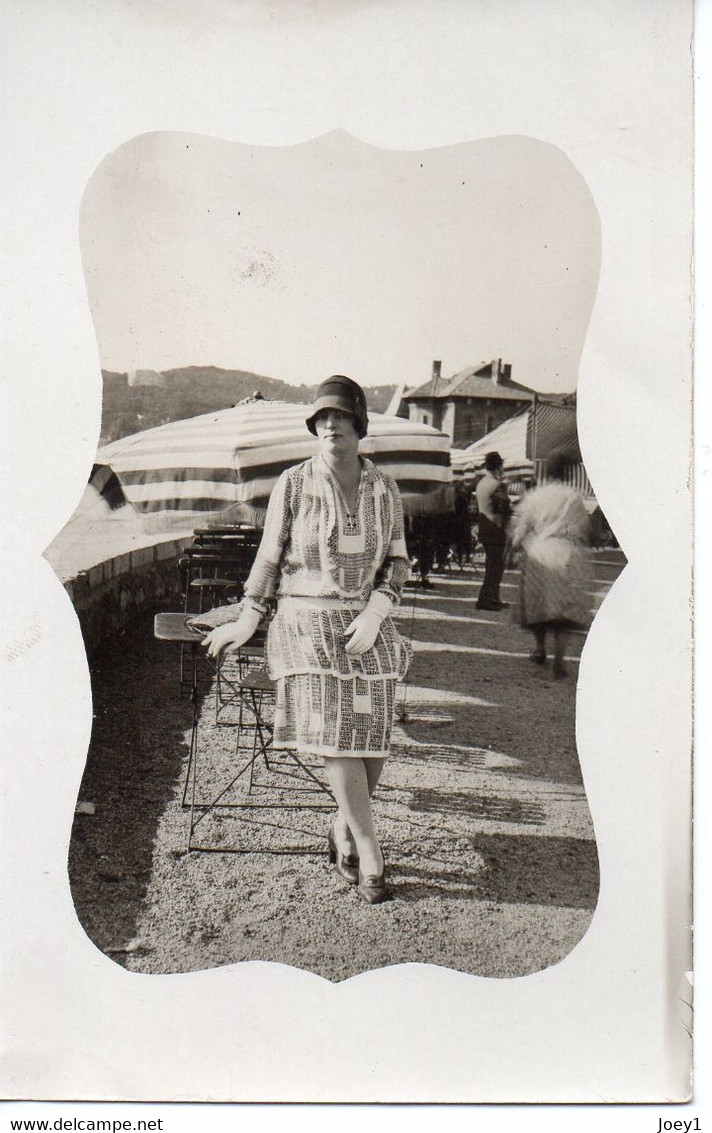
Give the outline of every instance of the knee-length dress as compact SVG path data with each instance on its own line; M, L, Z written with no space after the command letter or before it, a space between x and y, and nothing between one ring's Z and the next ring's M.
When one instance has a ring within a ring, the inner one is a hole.
M387 757L395 706L395 683L405 676L413 652L389 616L383 620L373 646L361 655L348 655L344 630L365 606L374 589L397 603L410 569L405 543L401 500L395 482L365 458L360 458L362 469L355 510L351 514L337 482L320 454L282 473L271 495L261 543L246 585L244 602L264 613L275 607L268 630L266 651L268 670L277 687L274 734L274 745L324 756Z
M590 621L590 607L587 595L588 572L585 549L588 541L589 521L587 512L580 495L573 489L558 482L552 482L525 494L520 506L512 545L523 550L520 584L519 617L523 626L557 623L573 626L584 626Z

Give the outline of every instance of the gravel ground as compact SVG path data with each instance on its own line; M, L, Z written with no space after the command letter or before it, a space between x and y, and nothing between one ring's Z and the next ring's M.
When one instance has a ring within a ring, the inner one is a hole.
M571 636L569 679L555 682L549 670L529 663L530 640L507 612L480 612L473 607L481 576L469 570L433 577L433 590L406 596L400 616L401 630L414 638L415 656L394 734L393 751L373 802L388 865L391 899L373 908L363 903L326 863L327 797L315 791L308 775L275 754L269 770L259 758L250 797L246 795L247 774L230 785L254 733L243 728L236 759L237 728L215 722L215 692L206 666L200 694L200 744L196 775L196 799L225 790L221 802L256 801L269 806L229 809L199 819L193 839L204 846L250 849L253 853L186 853L191 812L182 805L188 764L192 705L179 685L178 646L154 641L149 618L95 664L92 675L95 719L79 802L94 804L94 813L76 813L70 849L70 881L78 917L95 945L130 971L150 973L185 972L245 960L273 960L303 968L336 982L373 967L406 962L432 963L488 977L516 977L546 968L566 956L587 931L598 896L598 858L574 740L575 680L583 635ZM620 570L607 552L595 556L597 601ZM235 720L229 685L224 686L220 720ZM517 575L508 571L502 596L514 603ZM303 851L277 854L254 852L268 847Z

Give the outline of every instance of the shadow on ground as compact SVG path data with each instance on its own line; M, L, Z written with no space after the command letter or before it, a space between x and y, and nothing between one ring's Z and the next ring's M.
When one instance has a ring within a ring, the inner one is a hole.
M409 680L422 699L408 708L374 800L375 818L386 852L392 899L371 909L325 864L327 813L311 815L321 855L268 855L257 844L257 824L227 815L218 825L256 841L250 853L185 853L189 817L181 805L192 709L179 684L178 647L154 641L150 617L94 662L92 674L95 720L79 799L96 803L96 813L75 816L69 859L71 889L79 919L96 946L131 971L147 973L188 972L251 959L287 963L335 981L393 963L429 963L499 979L543 970L566 956L586 932L598 897L598 859L575 746L575 663L570 681L558 682L526 661L527 638L505 612L468 620L474 588L468 575L437 587L428 607L440 617L413 622L415 641L477 647L475 652L436 648L417 651ZM230 774L230 729L216 727L208 700L202 705L206 751L219 775Z
M165 808L174 797L187 753L192 707L186 693L181 694L178 649L153 640L153 616L147 616L92 659L91 672L93 723L90 744L78 800L95 804L94 814L77 813L74 817L68 859L71 892L78 918L91 940L106 953L120 960L126 943L134 937L152 869L156 831Z

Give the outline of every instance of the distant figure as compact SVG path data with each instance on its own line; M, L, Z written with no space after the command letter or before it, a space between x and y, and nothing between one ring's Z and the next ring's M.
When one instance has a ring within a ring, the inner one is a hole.
M554 677L565 678L564 654L568 631L573 628L582 628L590 621L586 593L586 548L589 538L589 517L579 493L562 483L569 462L563 454L554 451L546 461L547 483L524 494L512 543L523 551L520 586L520 622L533 633L536 645L529 659L538 664L546 664L546 636L549 629L554 637Z
M457 559L458 565L462 566L469 556L471 547L471 536L469 510L469 494L462 484L455 484L453 506L439 514L435 514L428 517L425 535L426 550L425 559L428 569L442 573L450 570L453 558Z
M601 548L607 547L616 548L618 544L607 520L599 505L596 505L590 517L591 535L591 545Z
M453 530L453 547L456 559L460 568L469 560L472 550L472 535L470 519L470 493L463 483L456 483L455 488Z
M418 516L408 517L406 535L409 558L413 561L413 569L417 571L418 577L418 585L424 589L431 589L433 585L428 576L433 568L435 560L435 543L432 537L432 516Z
M449 571L451 547L454 541L454 511L447 511L439 515L432 516L430 525L434 551L434 565L433 569L439 573Z
M266 400L263 394L259 390L255 390L251 395L245 397L236 403L233 407L248 405L261 401Z
M478 535L485 553L485 574L476 604L477 609L500 610L507 604L500 600L500 585L504 571L507 528L511 514L511 506L506 487L503 481L503 459L497 451L486 453L485 462L486 475L477 483L476 494L478 509Z

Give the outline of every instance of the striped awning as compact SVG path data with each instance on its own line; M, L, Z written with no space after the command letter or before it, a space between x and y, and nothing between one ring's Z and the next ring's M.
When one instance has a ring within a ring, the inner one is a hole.
M582 462L571 461L570 465L564 469L562 478L565 483L586 497L593 497L594 494L585 468ZM546 466L546 461L542 459L536 461L536 477L538 485L547 483Z
M183 519L212 513L212 519L241 507L257 513L265 508L276 479L283 470L315 454L319 442L306 430L305 419L310 411L307 405L263 400L251 401L231 408L156 427L121 439L99 449L91 481L101 491L111 490L112 502L117 503L116 481L125 499L141 514L180 513ZM373 413L369 415L369 435L361 442L359 451L396 479L408 514L440 509L452 480L448 436L418 422Z
M554 450L560 452L574 462L580 462L582 458L578 440L576 406L572 405L548 402L543 398L538 398L535 410L528 412L526 442L526 452L533 460L544 458Z
M451 457L455 476L467 478L479 475L483 471L485 457L488 452L495 450L503 457L505 474L524 477L533 475L533 465L526 455L527 426L529 411L525 410L505 421L485 436L462 450L452 450Z

